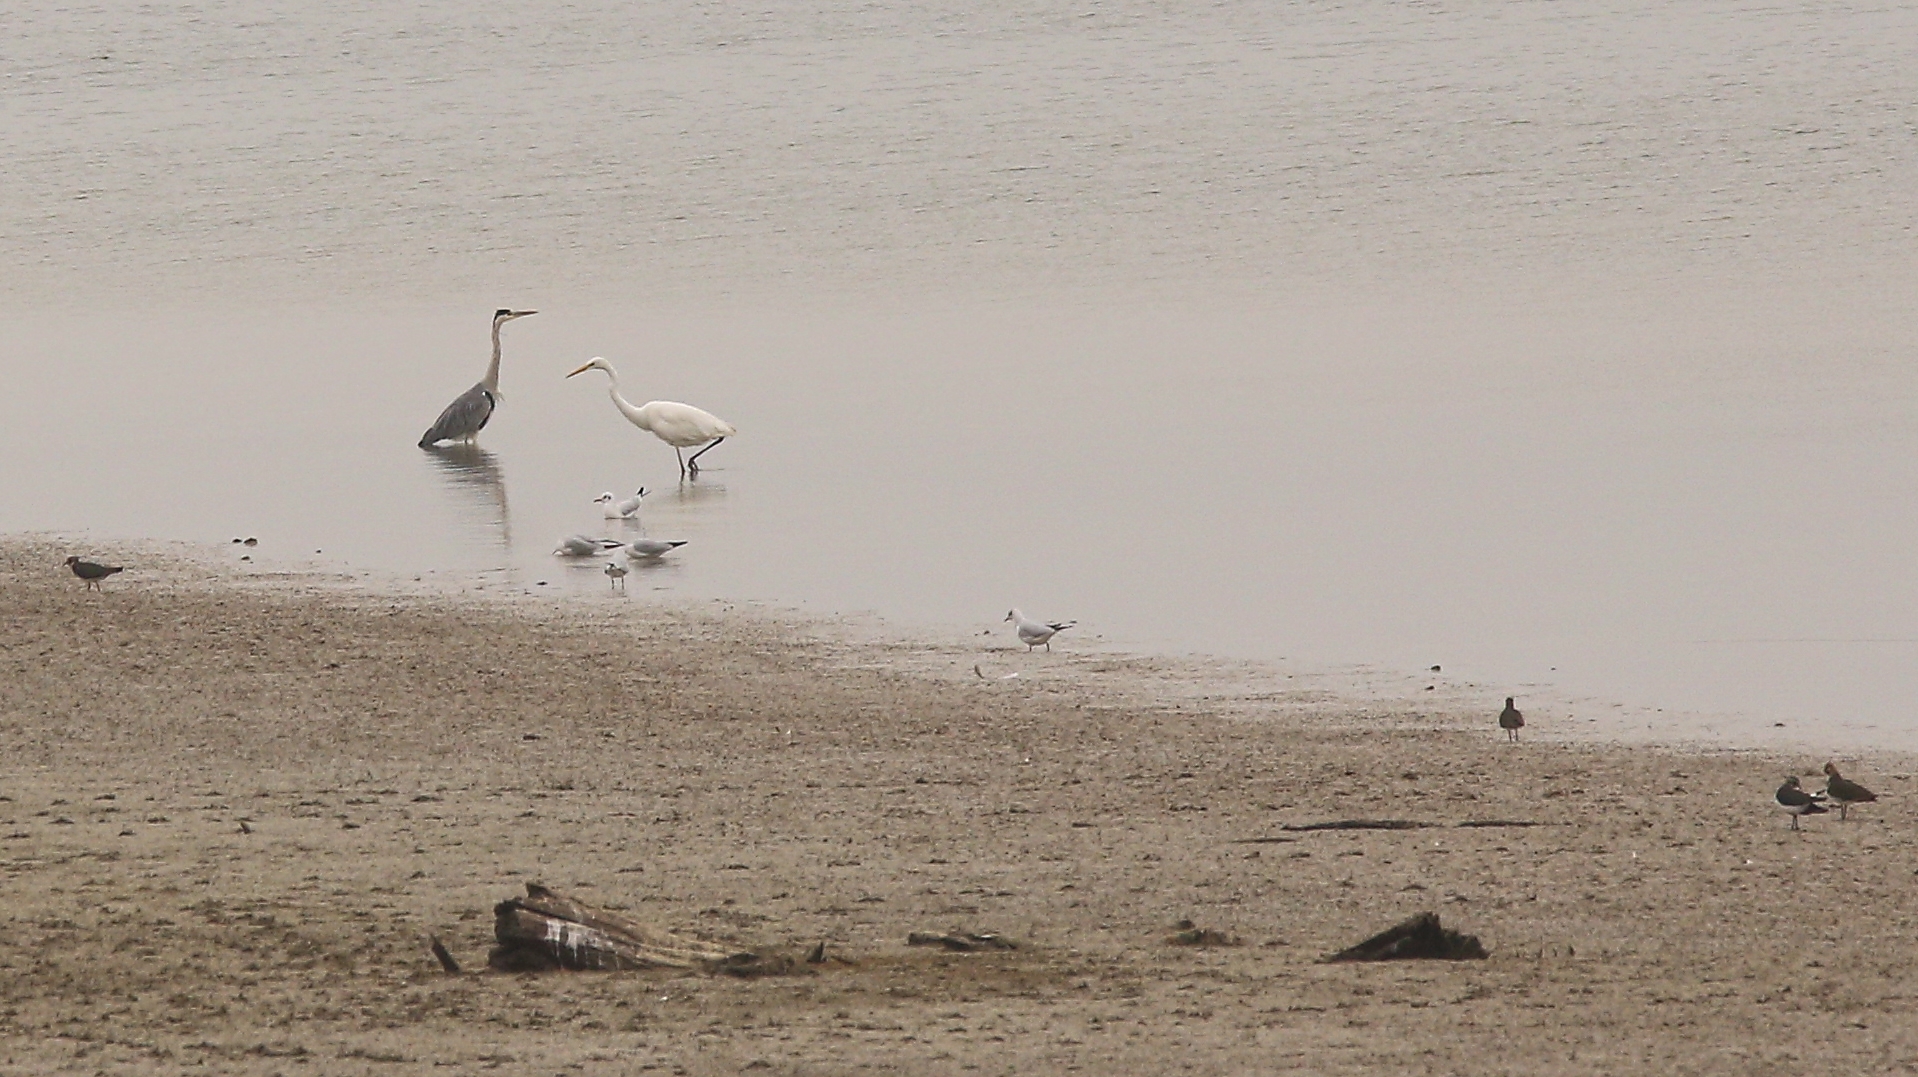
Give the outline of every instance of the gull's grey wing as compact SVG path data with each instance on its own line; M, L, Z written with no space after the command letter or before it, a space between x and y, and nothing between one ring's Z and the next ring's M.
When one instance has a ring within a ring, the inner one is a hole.
M496 403L495 396L481 384L477 384L450 403L419 441L419 447L428 448L440 441L470 438L482 429L490 418Z

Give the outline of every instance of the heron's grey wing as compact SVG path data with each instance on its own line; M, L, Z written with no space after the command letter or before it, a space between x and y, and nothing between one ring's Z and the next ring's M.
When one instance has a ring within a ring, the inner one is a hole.
M449 404L419 442L420 447L428 447L440 441L467 438L479 432L486 424L495 407L495 397L481 385L476 384Z

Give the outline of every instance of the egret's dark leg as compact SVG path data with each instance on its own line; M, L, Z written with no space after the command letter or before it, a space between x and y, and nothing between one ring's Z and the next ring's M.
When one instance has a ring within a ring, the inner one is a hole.
M677 446L675 446L676 455L679 459L680 476L683 478L687 475L687 467L682 450Z
M700 456L725 440L723 436L712 441L695 453L687 463L688 468L695 473L699 470L697 463Z

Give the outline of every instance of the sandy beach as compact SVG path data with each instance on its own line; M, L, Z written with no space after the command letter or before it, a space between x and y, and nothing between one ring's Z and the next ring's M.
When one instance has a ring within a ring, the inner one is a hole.
M49 539L1 543L0 854L10 946L0 956L0 1071L105 1073L750 1072L1499 1074L1749 1074L1772 1066L1877 1073L1918 1070L1918 994L1910 968L1918 927L1912 759L1888 754L1838 760L1883 800L1791 830L1769 799L1784 773L1815 774L1826 759L1767 752L1626 747L1559 739L1540 721L1514 746L1494 724L1501 693L1424 710L1305 687L1295 693L1208 691L1203 663L1057 650L1029 655L1003 632L975 643L872 643L756 613L664 605L642 593L603 602L477 601L294 577L263 582L207 559L156 554L86 595ZM495 905L537 880L666 929L795 956L823 941L833 960L789 974L742 980L695 971L511 974L484 971ZM1486 961L1320 964L1321 956L1423 910L1483 940ZM1016 950L959 955L904 945L909 932L952 929L1003 934ZM1432 825L1397 831L1285 830L1340 819L1403 819ZM1233 944L1192 948L1167 941L1181 919L1228 935ZM468 972L445 975L427 949L437 933Z

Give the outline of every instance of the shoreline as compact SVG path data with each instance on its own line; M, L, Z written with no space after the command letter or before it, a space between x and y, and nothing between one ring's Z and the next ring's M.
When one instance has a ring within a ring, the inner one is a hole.
M1283 694L1195 689L1189 665L1141 656L983 651L1018 680L982 680L937 642L829 638L757 612L707 612L634 601L597 619L544 600L492 602L232 579L190 559L84 596L46 542L0 541L0 623L10 691L0 710L0 847L19 946L3 957L6 1068L135 1072L204 1066L264 1075L320 1060L325 1069L420 1074L442 1067L605 1065L702 1073L1193 1068L1197 1071L1616 1073L1625 1064L1731 1075L1770 1063L1845 1063L1883 1072L1918 1058L1904 954L1918 938L1916 764L1901 752L1838 757L1883 800L1793 833L1768 799L1782 772L1814 772L1824 756L1533 739L1505 746L1487 712L1353 702L1322 682ZM493 904L537 880L659 926L784 955L824 942L836 960L816 970L748 981L683 972L445 976L424 945L437 934L469 970L483 966ZM1318 958L1418 912L1483 939L1489 960L1324 966ZM1002 933L1020 945L1007 954L932 954L903 944L913 930ZM1433 825L1405 831L1289 831L1336 819L1405 819ZM1179 920L1224 933L1234 944L1191 948L1166 941ZM1495 819L1537 826L1460 828Z
M1918 756L1914 735L1887 734L1875 726L1848 725L1820 730L1729 712L1710 712L1631 703L1551 684L1483 684L1446 673L1385 668L1366 663L1234 657L1187 649L1143 650L1082 631L1064 640L1057 662L1037 674L1088 691L1117 691L1136 702L1142 687L1249 718L1292 715L1300 706L1338 702L1393 714L1417 729L1425 719L1435 731L1492 728L1503 696L1516 695L1528 717L1527 740L1667 749L1674 751ZM973 663L1015 658L1025 652L1003 632L958 625L904 624L872 612L822 613L765 600L633 593L616 606L557 586L545 592L521 582L480 582L509 568L460 573L410 573L293 556L244 564L227 557L225 544L142 539L115 545L166 566L171 584L193 579L207 584L291 597L355 596L372 603L394 598L496 608L596 629L616 628L638 608L699 617L736 615L799 638L884 653L902 670L938 678L966 679ZM0 533L0 549L25 543L81 548L70 536L57 532ZM1034 671L1002 668L1029 681Z

